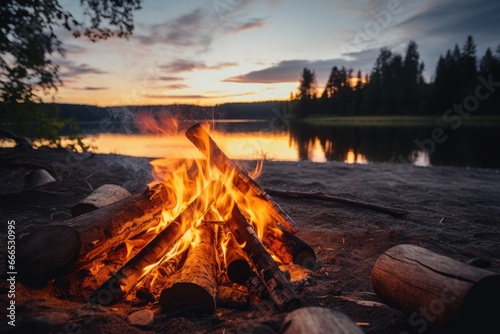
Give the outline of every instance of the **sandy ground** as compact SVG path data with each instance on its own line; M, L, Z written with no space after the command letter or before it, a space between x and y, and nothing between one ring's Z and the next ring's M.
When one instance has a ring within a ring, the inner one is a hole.
M298 236L311 245L317 254L318 266L295 288L305 305L320 306L337 309L362 325L364 333L439 333L430 326L423 331L421 327L411 326L408 315L388 306L374 293L370 278L371 269L377 258L390 247L400 244L414 244L459 261L483 267L490 271L500 273L500 176L499 170L438 167L423 168L391 164L348 165L339 163L281 162L265 161L262 175L257 180L262 186L284 190L315 191L408 210L409 215L404 218L395 218L386 214L338 203L315 200L274 198L299 226ZM151 167L148 159L109 155L75 155L62 150L40 150L24 153L9 149L0 150L0 212L2 219L2 264L6 259L6 221L15 219L18 236L33 227L70 218L70 208L100 185L107 183L119 184L133 193L141 192L151 180ZM174 315L161 313L156 303L137 307L127 300L110 307L92 306L62 293L55 281L41 289L33 289L18 282L16 286L16 328L9 326L4 314L0 326L1 332L26 333L142 333L149 332L184 333L277 333L285 315L277 311L268 303L256 303L242 310L219 307L214 315L198 317L182 314ZM34 191L23 190L25 172L39 167L48 168L61 181ZM145 330L129 325L125 319L128 314L141 309L150 309L156 314L152 328ZM2 312L6 312L8 285L3 277L0 287L2 291ZM361 305L354 300L375 301L379 303ZM239 162L253 168L255 162Z

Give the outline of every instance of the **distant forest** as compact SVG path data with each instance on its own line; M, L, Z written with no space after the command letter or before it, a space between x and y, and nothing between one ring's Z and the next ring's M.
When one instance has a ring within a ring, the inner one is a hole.
M297 93L291 96L291 110L299 117L306 117L312 115L348 116L361 115L442 115L446 110L465 103L467 108L484 115L500 115L500 88L484 87L480 90L481 97L489 95L485 98L466 98L478 94L476 88L481 84L480 77L487 82L500 82L500 44L494 53L489 47L479 61L476 55L476 45L472 36L468 36L462 48L457 45L439 57L433 78L430 82L426 82L423 77L424 63L420 61L417 42L409 41L403 56L386 48L381 48L371 73L363 76L359 70L355 74L353 69L333 66L323 92L319 96L315 73L307 67L303 69Z

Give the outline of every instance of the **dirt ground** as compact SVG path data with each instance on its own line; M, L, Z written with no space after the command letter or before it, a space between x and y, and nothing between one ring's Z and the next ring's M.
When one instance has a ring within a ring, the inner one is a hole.
M440 167L416 167L393 164L348 165L341 163L281 162L265 161L263 173L257 180L261 186L283 190L314 191L407 210L409 214L403 218L395 218L387 214L343 204L318 200L274 198L299 226L298 236L312 246L317 255L318 265L307 277L293 285L306 306L321 306L338 310L359 324L365 333L439 333L430 323L428 327L412 326L409 316L389 306L374 292L370 278L370 272L377 258L390 247L400 244L417 245L459 261L500 273L500 174L499 170ZM151 180L150 159L110 155L73 154L64 150L44 149L24 152L12 149L2 149L0 153L0 214L2 218L1 261L5 269L7 220L15 220L17 237L34 227L71 218L70 208L102 184L111 183L121 185L133 193L143 191ZM130 299L108 307L89 305L84 301L61 292L61 286L54 280L44 287L36 289L16 282L16 327L9 326L4 314L0 326L1 332L26 333L277 333L286 314L277 311L270 302L254 302L246 309L234 309L218 306L215 314L204 316L162 313L157 303L138 306ZM27 171L44 167L58 178L58 182L33 190L24 190L24 177ZM129 314L140 309L150 309L156 315L151 329L141 329L130 325L126 319ZM4 276L0 283L2 309L6 312L8 285ZM239 162L252 170L256 162Z

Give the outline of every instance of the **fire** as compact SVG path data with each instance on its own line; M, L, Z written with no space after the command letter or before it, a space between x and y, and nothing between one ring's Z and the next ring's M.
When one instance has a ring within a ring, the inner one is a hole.
M211 182L218 179L222 180L227 189L226 194L216 193L221 190L216 188L210 197L216 198L218 203L222 203L226 213L230 213L236 202L242 211L256 231L259 238L262 238L269 222L275 222L267 210L259 204L260 198L249 192L243 193L233 186L234 172L223 176L219 170L200 154L193 155L188 152L171 152L176 156L182 156L182 159L171 159L167 157L150 161L153 168L152 173L154 180L148 186L153 187L160 183L169 189L171 194L162 212L160 224L148 231L157 234L169 225ZM191 226L184 235L161 260L144 268L143 272L144 276L148 274L154 278L148 278L148 283L153 286L159 274L158 267L187 250L190 246L195 248L200 239L196 227L203 223L203 218L197 221L184 221ZM140 114L137 120L141 130L159 134L165 133L176 134L180 144L188 140L179 130L179 123L176 119L167 117L159 118L146 114ZM253 179L257 178L263 171L263 162L261 159L257 164L254 170L249 172L249 176ZM204 203L196 208L202 217L210 209L211 203ZM219 242L226 258L225 249L230 236L224 235ZM228 219L215 210L210 210L211 216L218 220ZM140 242L136 240L127 242L127 248L136 245ZM208 132L211 124L206 123L203 129Z
M179 143L187 139L201 151L204 157L184 155L182 159L157 159L152 162L154 181L149 184L148 198L161 206L161 216L156 205L154 221L159 223L149 228L145 235L154 234L147 244L89 297L103 305L109 305L130 292L138 283L153 288L158 277L162 274L166 280L162 285L159 301L163 310L168 311L177 303L182 308L200 304L204 312L214 312L217 289L216 275L222 271L230 281L240 284L250 284L258 296L268 295L281 310L291 310L300 306L300 302L291 285L277 266L277 262L287 264L291 263L312 264L316 258L313 249L293 235L298 229L293 221L254 180L264 170L261 160L253 172L248 173L226 156L208 134L209 126L197 123L187 130L184 137L178 136ZM140 128L161 133L164 120L142 115L140 119L145 122ZM175 121L167 130L178 129L179 123ZM220 258L220 248L223 253L225 269ZM129 241L128 247L135 245L139 241ZM269 250L275 253L275 258L271 257ZM262 286L267 292L263 293Z

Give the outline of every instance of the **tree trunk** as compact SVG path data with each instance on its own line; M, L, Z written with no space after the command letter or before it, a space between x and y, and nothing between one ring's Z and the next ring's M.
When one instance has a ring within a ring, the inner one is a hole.
M431 325L452 333L489 333L494 328L498 329L498 323L496 318L500 312L500 274L491 272L465 264L435 253L423 248L411 245L399 245L389 249L378 258L373 267L371 274L371 279L375 292L389 304L409 315L410 324L415 325L417 331L422 332Z
M213 190L213 182L205 188L199 196L195 199L172 221L118 271L100 287L92 293L89 299L90 303L98 303L102 305L109 305L115 302L130 291L137 283L140 279L146 275L150 271L144 272L145 268L159 262L175 243L188 230L200 219L211 206Z
M91 194L71 208L71 213L73 217L75 217L95 210L99 208L104 207L130 196L131 196L130 192L126 189L120 186L113 184L106 184L101 186L91 193Z
M297 226L294 222L268 194L261 187L230 159L224 153L217 145L199 123L197 123L186 131L185 135L222 173L224 177L235 175L232 179L233 185L245 195L251 192L257 197L261 199L262 206L275 218L277 222L284 226L291 234L295 234L298 230Z
M169 312L187 309L200 314L211 314L215 311L216 305L217 284L216 277L216 254L214 245L215 241L215 233L213 225L202 225L199 229L198 233L199 239L197 244L191 247L183 266L177 273L170 277L160 296L159 302L163 311Z
M326 333L337 334L363 334L363 330L358 326L346 315L335 310L321 307L306 307L294 311L288 314L285 318L281 326L280 331L281 334L322 334Z
M80 216L35 230L20 241L17 252L20 259L28 258L36 249L40 270L36 272L31 271L27 276L20 274L20 280L31 281L38 281L41 285L45 281L57 276L53 263L52 258L64 257L69 262L60 266L69 267L76 262L74 267L78 268L82 265L89 262L103 254L112 250L128 239L150 228L158 225L161 219L161 210L175 205L173 197L170 190L162 185L158 185L141 193L126 198L107 206ZM45 243L41 239L57 234L62 225L71 228L77 236L66 239L61 235L58 247L43 247L37 246ZM76 247L79 256L69 256L74 253ZM19 265L24 265L21 261Z
M301 302L292 287L290 282L286 278L258 238L253 229L241 212L236 204L232 208L230 215L225 214L225 208L221 205L217 209L223 217L230 216L225 222L238 243L243 246L242 248L249 262L253 265L256 273L265 286L272 300L281 311L290 311L300 307Z

